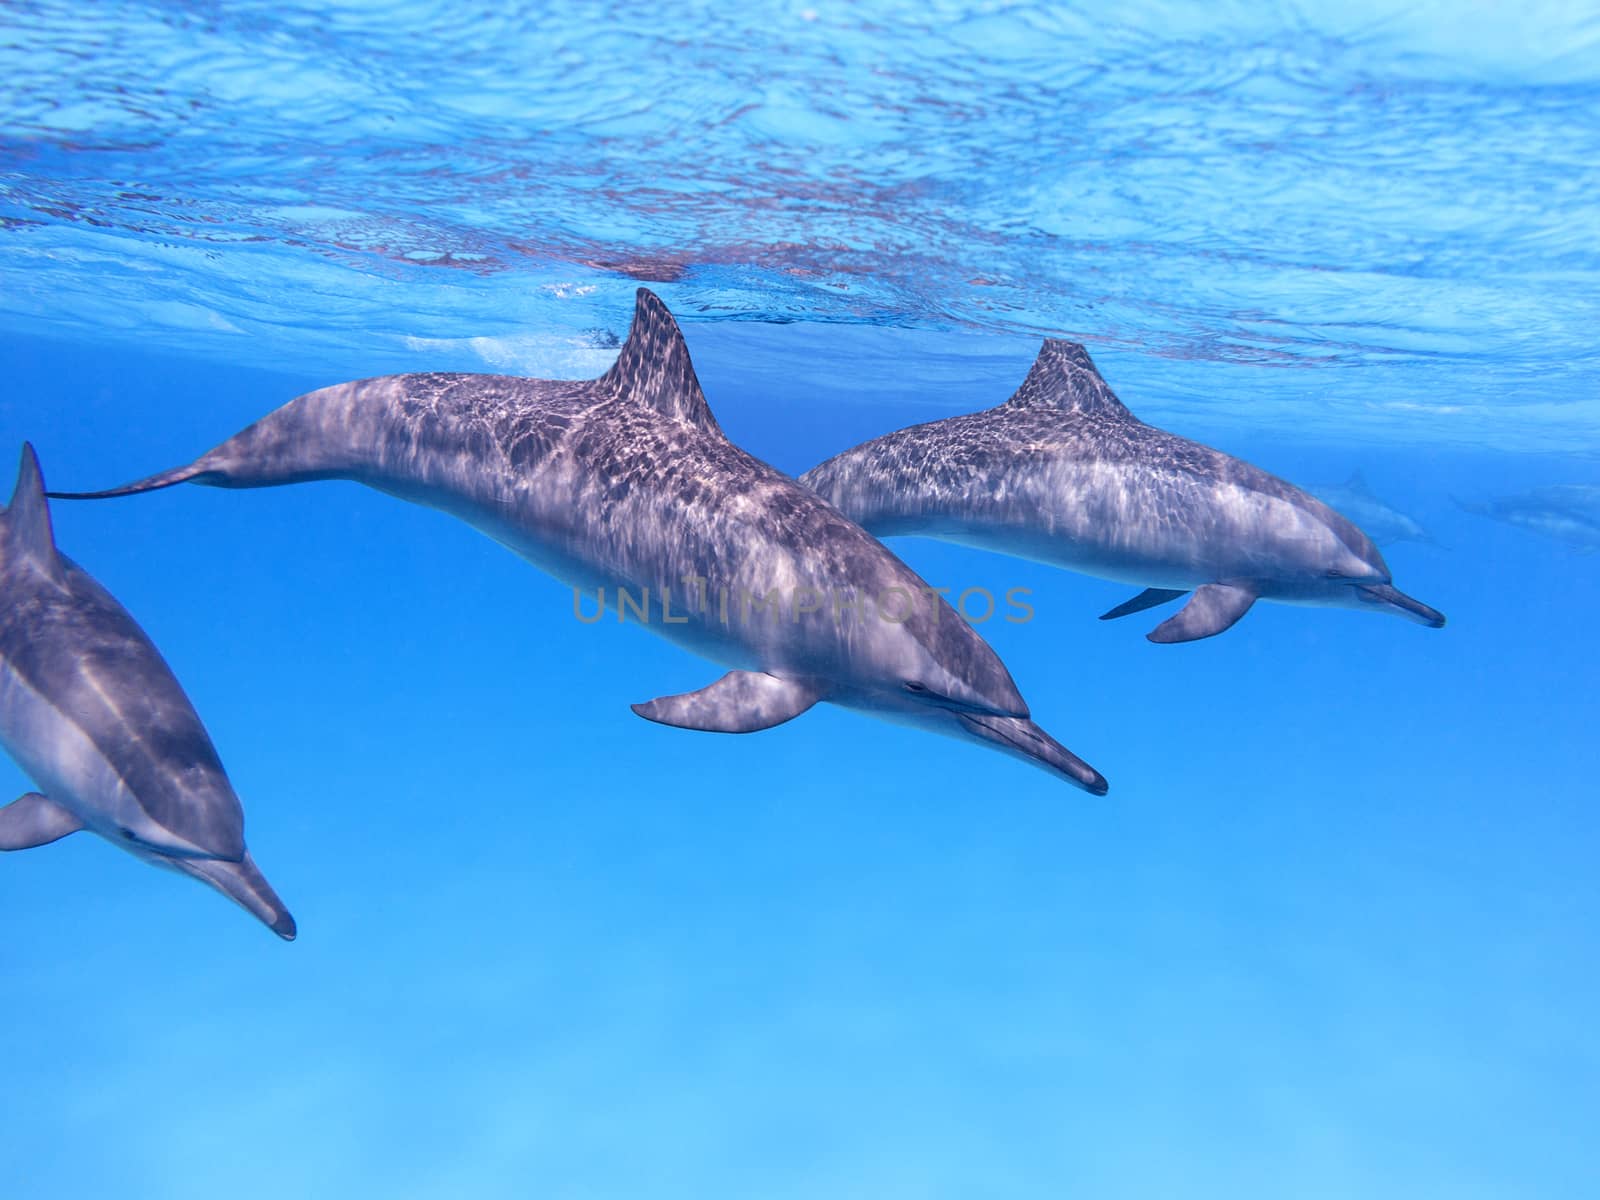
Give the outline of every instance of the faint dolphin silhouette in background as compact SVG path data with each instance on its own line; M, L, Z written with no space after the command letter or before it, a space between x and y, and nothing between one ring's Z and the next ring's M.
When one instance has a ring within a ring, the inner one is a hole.
M1588 554L1600 549L1600 485L1568 484L1542 487L1524 493L1477 503L1456 499L1458 506L1469 512L1523 528L1563 543L1578 553Z
M1437 540L1411 516L1396 509L1374 494L1360 472L1355 472L1342 485L1317 487L1308 489L1317 497L1352 521L1380 547L1402 542L1415 542L1439 547Z
M814 467L800 479L871 531L882 536L920 535L961 542L1145 587L1146 591L1103 615L1104 620L1136 613L1195 591L1187 606L1147 635L1158 643L1193 641L1228 630L1260 598L1290 603L1359 608L1396 613L1436 628L1446 623L1442 614L1395 589L1383 558L1369 538L1343 516L1301 489L1236 458L1145 424L1120 403L1080 344L1047 339L1024 383L1011 398L994 409L918 425L867 442Z
M708 407L677 323L655 294L640 288L632 328L615 365L596 381L554 381L480 374L403 374L340 384L299 397L187 465L104 493L55 493L77 499L134 494L186 482L243 489L332 478L351 480L457 516L563 581L585 588L627 587L662 600L682 588L679 611L648 622L649 629L734 670L704 689L633 706L638 715L660 723L708 731L749 732L783 724L823 700L1000 749L1098 794L1107 791L1104 777L1036 726L1006 667L979 634L886 547L809 490L729 442ZM923 597L906 613L901 596Z
M42 481L32 447L25 445L15 495L0 519L0 740L43 792L30 792L0 810L0 850L28 849L86 828L148 862L185 873L223 892L288 941L297 935L293 919L256 866L244 844L242 809L203 725L159 652L116 600L55 547Z

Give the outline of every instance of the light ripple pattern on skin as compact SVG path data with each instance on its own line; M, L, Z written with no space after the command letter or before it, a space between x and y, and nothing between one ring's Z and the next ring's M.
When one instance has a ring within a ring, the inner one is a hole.
M1444 615L1398 591L1378 548L1351 522L1308 493L1237 458L1146 424L1119 402L1081 344L1047 339L1023 384L1007 402L982 412L917 425L874 439L830 459L800 477L802 481L879 536L918 535L965 543L1143 587L1146 591L1103 615L1121 617L1195 593L1186 606L1148 635L1156 643L1191 641L1221 633L1242 617L1256 599L1391 611L1435 628L1444 625Z

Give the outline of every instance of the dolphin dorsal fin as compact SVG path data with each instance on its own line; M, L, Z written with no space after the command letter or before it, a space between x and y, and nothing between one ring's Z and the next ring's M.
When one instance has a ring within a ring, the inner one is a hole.
M1087 415L1111 416L1132 419L1132 414L1117 398L1101 376L1083 345L1062 340L1046 339L1027 377L1005 406L1016 409L1050 408Z
M17 481L11 501L0 518L0 536L3 536L8 557L27 555L42 563L52 565L58 560L45 492L36 454L31 444L24 443Z
M660 298L646 288L637 291L636 306L628 337L614 366L600 379L621 395L667 416L686 421L721 437L721 431L703 395L687 348L677 322Z

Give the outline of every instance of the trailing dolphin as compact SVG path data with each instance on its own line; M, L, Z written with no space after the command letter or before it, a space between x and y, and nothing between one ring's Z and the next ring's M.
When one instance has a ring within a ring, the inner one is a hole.
M1481 504L1458 500L1458 505L1467 511L1519 527L1563 543L1579 554L1590 554L1600 549L1600 485L1561 484L1542 487L1521 494L1497 498Z
M1379 547L1401 542L1415 542L1435 546L1440 544L1416 519L1392 506L1373 492L1361 474L1357 471L1343 485L1318 487L1310 489L1315 496L1352 521Z
M707 406L678 326L658 297L640 288L632 328L615 365L596 381L556 381L478 374L405 374L344 383L301 396L187 465L123 487L72 498L124 495L190 482L234 489L343 478L455 515L575 588L625 589L649 628L733 670L704 689L633 706L647 720L693 729L746 733L786 722L823 700L988 745L1048 769L1095 793L1106 791L1105 779L1036 726L1008 671L985 641L893 553L810 491L731 444Z
M56 548L35 452L25 445L15 493L0 519L0 740L40 788L0 809L0 850L29 849L87 828L144 860L200 879L237 902L286 940L295 938L295 922L255 865L243 840L243 812L204 727L159 652L116 600Z
M1010 399L993 409L910 427L864 443L813 468L800 480L878 536L921 535L965 543L1144 587L1144 592L1104 614L1102 620L1129 615L1195 592L1186 605L1147 636L1157 643L1183 642L1211 636L1230 628L1260 598L1292 603L1354 607L1398 613L1435 628L1445 624L1442 614L1394 589L1384 560L1370 540L1346 518L1300 489L1231 456L1142 423L1115 397L1080 344L1047 339L1024 383Z

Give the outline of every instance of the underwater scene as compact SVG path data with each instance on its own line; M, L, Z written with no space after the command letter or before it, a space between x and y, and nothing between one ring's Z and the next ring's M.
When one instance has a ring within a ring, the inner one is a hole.
M756 1198L1575 1197L1600 1195L1600 829L1594 788L1600 651L1600 7L1586 3L901 4L36 3L0 6L0 845L0 1198Z

